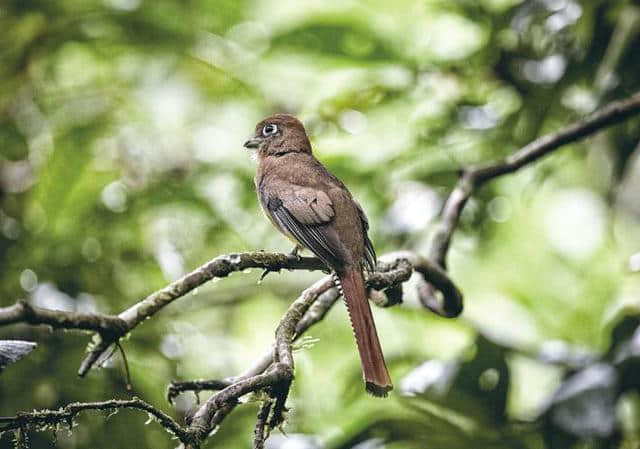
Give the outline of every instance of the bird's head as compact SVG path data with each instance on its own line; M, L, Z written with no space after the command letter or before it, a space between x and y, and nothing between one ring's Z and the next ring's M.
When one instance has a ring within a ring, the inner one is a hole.
M244 143L244 147L252 149L257 149L258 157L274 156L279 157L289 153L297 152L300 153L311 153L311 146L307 135L303 125L298 119L291 115L285 114L275 114L264 119L257 124L253 135Z

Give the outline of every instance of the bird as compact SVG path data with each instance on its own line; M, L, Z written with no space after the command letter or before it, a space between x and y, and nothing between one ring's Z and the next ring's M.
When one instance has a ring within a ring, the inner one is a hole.
M288 114L275 114L264 119L258 123L252 136L244 143L244 147L256 150L258 165L255 185L259 202L266 216L278 230L296 244L291 254L297 254L298 249L308 249L334 273L346 304L360 357L366 391L376 397L386 397L393 387L383 354L365 287L364 271L374 271L376 264L376 253L368 236L369 222L362 208L342 182L314 157L310 141L303 125L296 117Z

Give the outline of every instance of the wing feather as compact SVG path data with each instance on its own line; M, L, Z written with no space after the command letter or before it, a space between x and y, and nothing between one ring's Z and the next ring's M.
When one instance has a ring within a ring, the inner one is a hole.
M309 187L289 184L275 191L271 191L268 198L264 197L266 208L275 223L285 232L311 251L333 269L340 266L344 260L340 243L329 225L335 216L335 211L331 199L326 192ZM364 241L363 267L369 271L374 271L376 264L376 256L374 248L368 236L369 223L360 205L356 203L362 226Z
M365 213L360 205L356 200L356 203L362 224L365 241L365 253L363 258L363 262L364 268L370 272L374 271L376 266L377 257L372 243L368 235L369 223Z
M318 190L294 186L279 194L281 195L271 197L267 203L268 210L278 225L332 268L340 266L342 259L339 243L330 231L328 224L335 214L331 201L327 194Z

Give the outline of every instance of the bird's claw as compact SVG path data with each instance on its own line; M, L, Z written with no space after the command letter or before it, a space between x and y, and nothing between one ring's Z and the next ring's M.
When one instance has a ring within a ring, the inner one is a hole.
M294 257L299 260L301 259L301 257L298 253L298 251L302 248L298 245L295 245L294 247L289 254L289 255Z

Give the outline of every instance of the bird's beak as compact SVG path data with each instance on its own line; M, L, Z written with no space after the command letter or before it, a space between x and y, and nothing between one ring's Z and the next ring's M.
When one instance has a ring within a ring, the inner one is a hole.
M251 136L243 145L245 148L254 149L259 147L261 141L262 140L254 136Z

